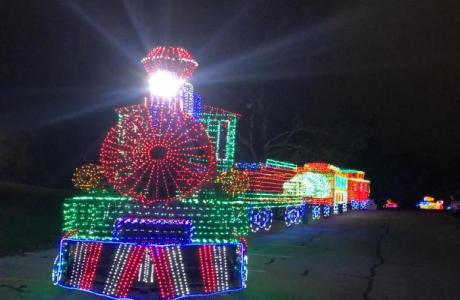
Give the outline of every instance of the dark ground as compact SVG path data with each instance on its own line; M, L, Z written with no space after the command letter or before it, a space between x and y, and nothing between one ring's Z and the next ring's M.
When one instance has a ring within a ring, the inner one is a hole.
M278 228L272 233L250 237L249 258L249 277L248 288L242 292L214 297L211 299L243 299L247 300L268 299L304 299L308 300L321 299L460 299L460 290L457 285L460 267L460 225L457 220L444 213L413 211L368 211L364 212L353 212L309 225L302 225L289 229ZM18 299L101 299L86 293L71 291L53 287L50 281L51 264L56 253L55 249L51 250L28 254L22 257L8 257L0 258L0 300Z
M72 191L53 189L10 182L0 180L0 257L8 255L19 254L26 252L48 249L54 246L61 235L62 205L64 198L72 193Z

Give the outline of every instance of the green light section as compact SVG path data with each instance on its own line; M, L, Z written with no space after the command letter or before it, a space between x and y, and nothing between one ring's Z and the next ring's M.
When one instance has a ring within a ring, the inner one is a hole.
M291 163L280 161L275 160L271 159L267 159L265 165L267 166L280 168L296 170L297 169L297 165Z
M283 186L285 193L291 195L295 195L303 197L326 198L332 196L332 176L325 174L313 172L305 172L296 175L291 179L283 184Z
M283 193L283 194L274 193L252 192L247 192L238 196L238 199L243 202L248 206L252 208L272 208L285 207L293 205L299 205L303 204L303 198L297 195Z
M205 191L186 199L174 203L167 206L163 205L155 205L151 206L143 205L127 197L114 195L107 192L94 192L75 196L65 199L64 206L64 221L63 232L69 232L76 229L78 231L75 237L85 239L111 240L113 225L116 219L123 216L176 219L186 219L191 220L194 228L192 242L228 242L237 241L239 236L244 236L249 233L248 218L248 207L237 199L221 196L214 192Z
M363 173L365 172L354 169L341 169L341 172L346 173Z
M232 168L234 163L235 145L236 135L237 115L231 114L207 113L200 113L202 114L197 114L198 120L204 124L208 134L215 148L217 164L217 170L221 172ZM221 132L225 122L226 124L226 130L225 141L220 140L222 135ZM224 153L223 157L220 157L219 153ZM220 149L223 145L226 149Z

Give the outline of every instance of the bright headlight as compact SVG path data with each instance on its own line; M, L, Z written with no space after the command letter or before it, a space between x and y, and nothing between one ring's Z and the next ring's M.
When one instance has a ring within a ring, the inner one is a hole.
M149 77L149 86L151 94L154 95L165 98L171 98L177 95L180 89L184 82L178 78L174 73L167 71L163 70L159 70Z

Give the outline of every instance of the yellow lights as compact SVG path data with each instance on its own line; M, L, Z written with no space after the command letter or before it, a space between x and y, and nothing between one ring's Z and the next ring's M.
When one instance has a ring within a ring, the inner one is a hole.
M102 169L99 165L90 163L82 166L76 169L73 175L72 182L76 189L88 191L98 189L102 189L104 184L103 183L104 177Z
M232 169L222 173L218 176L216 181L220 184L223 192L230 195L234 196L238 195L247 191L249 187L249 179L248 175L246 171Z
M420 209L431 210L443 210L444 208L444 201L442 200L437 200L433 197L429 196L425 196L422 201L420 201L417 205Z

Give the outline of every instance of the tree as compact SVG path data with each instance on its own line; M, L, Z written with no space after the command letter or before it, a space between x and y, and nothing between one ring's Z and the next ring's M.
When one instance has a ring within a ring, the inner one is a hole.
M282 102L282 98L272 89L269 91L265 86L257 86L248 90L241 99L243 106L243 115L241 121L241 128L239 136L240 143L243 147L243 152L246 152L246 157L254 161L262 161L270 157L280 157L297 161L304 145L298 142L304 136L311 134L318 134L318 130L311 128L307 128L301 121L300 113L296 113L290 120L281 119L277 116L285 116L285 113L280 113L280 107L274 104Z
M358 107L350 105L334 108L334 114L326 117L316 116L316 123L310 121L311 115L307 115L306 110L300 111L292 108L283 94L277 92L276 88L264 86L253 86L240 93L243 114L240 123L241 129L238 136L245 158L254 161L263 161L267 158L274 158L287 160L297 163L302 163L308 161L326 161L334 164L347 165L355 164L360 152L366 147L369 137L369 129L372 125L372 116L369 116Z

